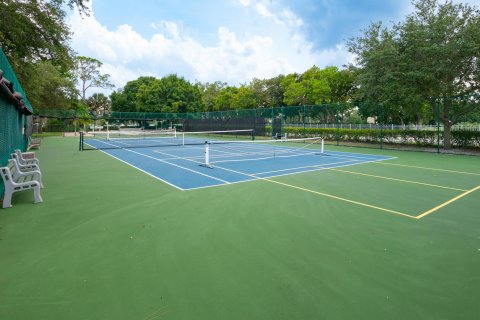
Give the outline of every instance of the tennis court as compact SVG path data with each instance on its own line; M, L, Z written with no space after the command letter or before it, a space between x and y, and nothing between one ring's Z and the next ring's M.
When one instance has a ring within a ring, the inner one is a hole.
M145 137L145 133L136 134L130 133L130 137L113 137L106 139L93 137L85 142L90 147L102 150L107 154L121 161L181 190L186 190L223 185L299 173L354 165L391 159L391 157L347 152L324 151L322 138L267 140L243 140L233 139L239 130L208 133L203 132L193 133L188 133L186 140L184 135L168 133L156 135L152 137Z
M322 153L321 143L295 142L265 142L209 144L210 160L206 160L205 140L199 144L132 148L115 147L89 152L78 151L78 138L52 138L44 139L38 152L44 176L43 204L31 205L31 194L23 192L13 197L14 207L0 214L1 319L287 319L475 319L480 312L480 236L479 232L480 186L479 157L341 147L326 145Z

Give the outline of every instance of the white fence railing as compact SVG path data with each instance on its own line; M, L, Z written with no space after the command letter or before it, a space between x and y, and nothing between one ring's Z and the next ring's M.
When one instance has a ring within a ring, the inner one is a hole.
M381 126L377 124L349 124L339 123L338 127L342 129L373 129L377 130L381 128L384 130L417 130L432 131L437 130L437 125L405 125L385 124ZM302 127L309 128L337 128L337 124L333 123L326 124L324 123L305 123L305 125L302 123L285 123L284 126L287 127ZM480 123L475 125L452 125L451 130L478 131L480 131ZM443 125L440 125L440 130L443 131Z

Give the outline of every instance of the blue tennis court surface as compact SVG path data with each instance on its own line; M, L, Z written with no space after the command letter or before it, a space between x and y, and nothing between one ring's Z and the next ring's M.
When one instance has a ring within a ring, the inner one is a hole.
M106 149L101 151L164 182L180 190L186 190L217 186L279 176L339 167L348 166L391 159L392 157L365 154L331 151L326 150L322 153L318 145L294 143L262 143L258 141L255 143L240 143L234 142L209 145L209 166L206 165L205 146L201 145L168 146L141 148L130 148ZM97 142L93 140L87 142L93 146Z

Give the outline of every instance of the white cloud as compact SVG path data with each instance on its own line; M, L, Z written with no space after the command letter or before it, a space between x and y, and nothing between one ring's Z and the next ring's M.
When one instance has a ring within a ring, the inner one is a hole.
M240 4L246 7L255 6L255 12L261 16L269 32L237 32L226 26L219 26L214 44L206 45L189 34L181 24L170 21L161 21L150 24L156 33L148 39L134 30L133 26L121 25L114 30L110 30L97 21L93 11L89 17L81 17L75 13L69 18L73 33L72 46L79 54L96 58L104 63L102 71L111 75L112 82L118 87L122 87L129 81L142 76L152 76L161 77L170 73L176 73L191 81L198 80L203 82L224 81L234 85L249 81L254 78L267 78L293 72L302 72L314 65L321 67L329 65L341 65L352 59L343 46L339 46L319 52L312 52L312 46L299 31L302 21L286 8L278 8L268 7L268 1L240 0Z
M246 7L247 7L251 4L250 0L239 0L240 4Z

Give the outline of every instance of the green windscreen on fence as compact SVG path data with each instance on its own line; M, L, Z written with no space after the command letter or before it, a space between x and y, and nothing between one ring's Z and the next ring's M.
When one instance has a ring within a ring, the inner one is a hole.
M157 113L112 111L101 115L77 113L73 110L36 110L37 123L41 124L38 128L44 131L67 131L166 130L174 130L181 132L250 129L255 130L256 138L286 136L294 138L322 137L327 144L387 149L409 149L439 152L444 149L461 148L466 150L480 148L480 95L468 95L463 96L437 98L427 103L423 101L415 101L408 105L392 102L388 104L361 102L334 103L318 105L288 106L206 112L182 113ZM408 109L423 110L415 118L404 118L401 111Z
M74 115L69 111L44 112L40 110L38 116L49 117L53 115L64 120L73 118L82 119L83 127L78 128L83 131L102 130L119 130L131 128L146 130L173 129L186 132L197 131L254 129L257 137L287 136L299 138L310 137L322 137L327 144L396 149L414 148L416 150L435 150L455 148L480 149L480 96L475 95L432 99L428 104L420 101L405 105L398 103L387 104L362 102L335 103L319 105L289 106L207 112L179 113L113 112L99 116L91 115L87 118L81 115ZM407 108L422 110L422 114L410 119L402 116L402 110Z
M27 145L27 141L28 123L26 113L32 113L32 108L8 60L0 47L0 68L3 80L0 84L2 87L0 91L0 166L6 166L10 155L15 149L19 149L25 152ZM12 98L11 92L8 88L7 83L16 92L21 93L23 97L24 107L28 108L29 112L22 112L17 103ZM3 180L0 180L0 197L4 192L4 187Z

